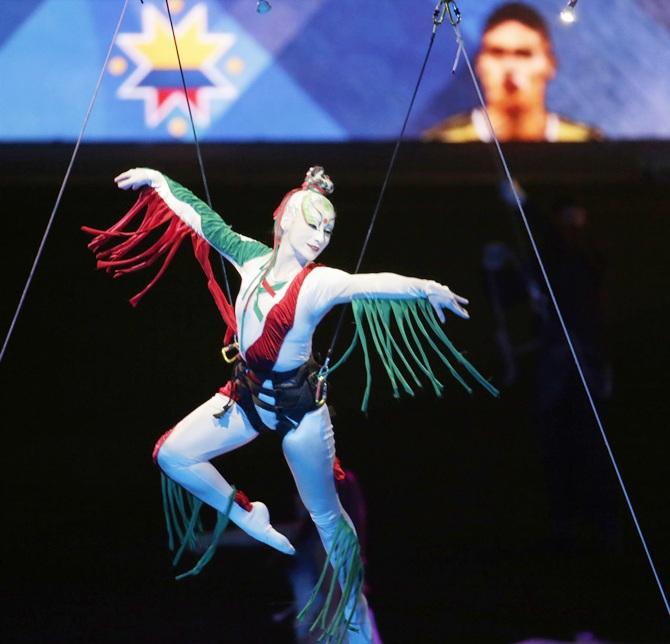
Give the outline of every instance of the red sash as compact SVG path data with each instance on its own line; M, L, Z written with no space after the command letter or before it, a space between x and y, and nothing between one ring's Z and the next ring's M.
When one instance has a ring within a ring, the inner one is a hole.
M320 264L310 263L303 268L301 272L296 275L283 298L271 308L266 317L264 327L260 337L245 351L245 357L247 364L252 370L265 371L272 371L280 350L286 336L293 326L294 322L297 299L304 280L309 273Z

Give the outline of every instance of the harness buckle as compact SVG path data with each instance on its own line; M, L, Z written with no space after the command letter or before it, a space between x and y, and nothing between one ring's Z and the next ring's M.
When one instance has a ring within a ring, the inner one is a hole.
M240 357L239 346L237 342L234 342L222 347L221 351L224 361L228 364L232 364L236 362ZM234 351L234 353L229 353Z
M439 0L434 10L433 14L433 18L434 32L437 27L443 23L447 15L448 11L448 3L444 0Z

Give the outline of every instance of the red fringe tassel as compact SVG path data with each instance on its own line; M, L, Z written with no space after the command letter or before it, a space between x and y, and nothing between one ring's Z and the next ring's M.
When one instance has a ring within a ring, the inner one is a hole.
M206 276L208 288L213 297L222 317L228 328L226 336L233 335L236 325L234 311L214 276L209 257L209 245L174 214L153 189L144 189L140 193L135 204L118 222L106 230L99 230L84 226L80 227L83 231L94 236L88 246L95 254L97 261L97 268L103 269L116 278L151 266L164 256L163 263L155 275L144 288L130 299L131 305L135 307L143 297L163 275L184 239L189 236L192 238L194 253ZM156 234L161 227L165 227L158 239L142 250L138 248L152 233ZM133 222L144 210L144 216L136 229L130 229Z
M346 473L342 466L339 458L335 456L333 467L333 471L335 480L339 481L343 481L346 477Z
M246 494L240 490L236 490L235 497L234 499L236 503L246 511L249 512L253 510L253 506Z

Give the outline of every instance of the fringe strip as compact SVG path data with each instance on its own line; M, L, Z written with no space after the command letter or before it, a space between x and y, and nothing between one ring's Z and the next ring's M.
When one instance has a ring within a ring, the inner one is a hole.
M207 278L207 285L228 328L227 338L233 334L236 325L234 311L214 276L209 257L209 245L177 217L153 189L144 189L140 193L135 204L121 219L107 230L100 230L84 226L80 227L83 231L94 236L87 246L95 253L98 268L112 274L114 278L149 267L164 257L161 267L147 285L130 299L131 305L135 307L147 292L152 288L165 272L184 239L191 236L194 253ZM133 222L144 211L144 215L136 229L131 228ZM148 238L157 236L155 242Z
M353 299L352 304L357 334L344 356L350 355L355 342L360 342L363 350L366 373L366 384L361 409L367 412L372 382L372 373L370 355L372 345L377 353L391 382L394 397L399 398L401 389L412 397L415 392L414 387L424 387L417 372L422 373L429 381L438 397L442 395L444 384L437 379L424 348L426 343L445 365L453 377L471 394L472 389L444 352L445 348L453 361L459 365L480 385L492 395L498 396L498 391L455 347L444 332L430 303L424 299L391 300L385 299ZM394 330L401 337L398 341L394 336Z
M168 538L168 546L171 552L176 550L172 563L175 568L181 559L185 549L196 550L204 533L200 513L203 503L167 476L161 472L161 485L163 501L163 508ZM217 512L217 518L211 541L207 548L193 568L176 576L177 581L189 576L194 576L200 573L213 557L228 524L230 511L236 495L234 487L224 512Z
M318 641L339 644L345 640L348 630L352 630L352 622L362 594L364 575L359 543L356 534L344 518L340 518L331 550L325 562L320 576L307 603L297 616L298 620L303 620L322 592L327 593L321 609L310 627L310 631L320 630ZM343 589L339 601L334 608L334 597L339 580ZM346 606L353 601L349 612ZM331 578L326 582L329 570Z

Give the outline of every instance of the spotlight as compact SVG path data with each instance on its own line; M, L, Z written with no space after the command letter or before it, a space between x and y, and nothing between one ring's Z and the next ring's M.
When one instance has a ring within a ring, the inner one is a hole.
M272 8L271 4L269 0L258 0L256 9L257 13L262 14L268 13L271 9Z
M577 18L575 11L575 6L578 0L568 0L567 6L561 11L560 16L561 21L566 24L571 24L575 22Z

